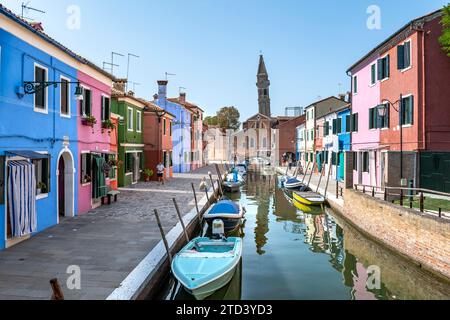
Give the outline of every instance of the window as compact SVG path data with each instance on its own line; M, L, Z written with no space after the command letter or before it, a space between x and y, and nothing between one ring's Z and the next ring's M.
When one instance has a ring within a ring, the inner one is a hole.
M337 133L337 119L333 119L333 123L332 128L333 135L336 135Z
M371 85L375 85L375 84L377 80L376 68L376 64L375 63L371 65Z
M81 184L84 184L89 183L92 181L91 172L91 161L92 157L90 153L83 153L81 156L81 172L80 176Z
M110 98L105 96L102 96L102 109L101 118L102 122L104 122L108 120L110 120Z
M141 132L142 130L142 115L141 111L136 111L136 130L137 132Z
M70 118L70 87L69 80L61 77L60 92L60 114L64 116L69 116Z
M333 152L332 151L331 164L335 166L337 165L337 153Z
M356 113L351 115L351 127L350 131L353 132L358 132L358 113Z
M363 172L369 173L369 152L363 152L362 157L363 155L363 162L362 164L363 168Z
M379 59L377 63L378 75L377 79L380 80L384 80L390 77L390 57L388 54L387 56L380 59Z
M410 97L405 97L402 99L401 108L401 125L411 125L413 124L414 110L414 101L413 96L408 96Z
M91 115L92 105L92 97L91 90L86 88L83 88L83 100L80 101L80 112L83 117L89 116Z
M314 140L315 135L314 130L313 128L311 131L311 140Z
M4 204L5 198L4 200L5 192L5 156L0 156L0 204Z
M39 189L41 194L46 194L50 193L50 160L51 159L47 158L46 159L42 159L34 160L32 161L35 166L36 188Z
M169 155L170 167L174 166L173 165L173 152L171 151L170 150Z
M410 40L401 45L400 44L397 48L397 54L398 62L397 69L399 70L403 70L408 68L411 67L411 42Z
M336 134L341 134L342 132L342 117L340 117L336 119L336 123L337 127L336 130Z
M383 104L386 110L386 114L384 116L380 116L377 114L379 118L379 127L382 128L389 128L390 109L390 106L387 102L386 104Z
M369 130L373 129L377 129L378 127L378 121L379 117L378 116L378 112L377 107L375 107L370 109L369 110Z
M133 131L134 126L133 125L133 110L132 108L128 108L127 115L127 125L128 131Z
M163 122L163 135L166 135L166 129L167 131L166 125L167 127L166 119L164 119Z
M324 124L324 135L325 137L329 135L330 128L329 127L330 125L328 121L327 120Z
M357 76L354 76L353 79L353 93L356 94L358 93L358 80Z
M34 107L35 111L47 113L47 100L48 88L43 88L45 89L39 90L34 94ZM48 73L47 69L38 65L35 65L35 82L37 82L42 83L47 81L48 79Z
M351 132L350 127L351 129L351 115L347 115L346 117L345 115L346 124L345 133L349 133Z
M117 166L111 166L111 170L109 172L109 179L114 180L116 179L116 174ZM112 161L116 159L116 155L114 154L108 154L107 156L106 154L105 160L108 162Z
M170 136L172 136L172 132L173 128L172 127L173 125L171 121L170 120L169 125Z

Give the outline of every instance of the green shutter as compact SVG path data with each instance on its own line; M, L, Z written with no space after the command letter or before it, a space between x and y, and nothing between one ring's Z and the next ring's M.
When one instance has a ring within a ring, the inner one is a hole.
M369 130L374 128L373 125L373 108L369 109Z
M347 133L351 132L351 115L347 115L346 118L346 128L345 132Z
M410 42L406 42L404 45L404 68L410 67L411 65L411 44Z
M403 70L405 67L405 47L404 45L401 45L397 46L397 69L399 70Z
M50 193L51 189L51 180L50 176L51 172L51 158L47 158L49 159L43 159L42 162L42 166L43 170L42 175L42 179L46 186L46 192L44 193Z
M410 111L409 113L410 117L410 122L409 122L412 126L414 123L414 96L411 96L410 99Z
M0 204L4 204L5 190L6 186L5 171L5 158L4 156L0 156Z
M378 59L377 62L377 70L378 80L382 80L383 78L383 59Z
M385 61L385 65L386 69L385 72L385 76L386 78L390 77L390 55L387 55L385 59L386 59Z

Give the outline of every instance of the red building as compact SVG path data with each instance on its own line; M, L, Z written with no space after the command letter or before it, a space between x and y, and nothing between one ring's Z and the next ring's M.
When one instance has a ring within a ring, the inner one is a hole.
M143 136L145 148L144 149L145 169L151 169L154 173L152 179L157 181L156 171L156 167L159 163L163 163L166 168L165 177L169 178L173 177L173 165L172 161L173 157L172 127L172 123L175 118L175 116L165 111L161 108L151 102L147 102L147 108L144 109L144 125Z
M295 156L296 152L296 138L297 140L296 132L296 128L302 124L305 124L306 118L304 115L299 117L293 118L287 121L282 121L277 125L273 128L276 130L278 138L277 139L277 143L275 143L275 146L278 150L278 159L282 160L283 154L291 155Z
M450 113L448 109L450 102L450 58L444 53L438 40L442 33L442 27L440 23L443 11L439 10L431 14L414 20L383 43L378 48L380 58L389 61L386 74L382 77L380 95L381 103L385 105L384 111L378 112L379 122L381 129L381 144L385 150L382 155L381 161L383 184L390 186L399 186L401 178L413 181L415 185L423 188L440 190L450 192L450 118ZM400 161L400 149L404 149L403 160ZM378 64L378 72L381 72L382 64Z

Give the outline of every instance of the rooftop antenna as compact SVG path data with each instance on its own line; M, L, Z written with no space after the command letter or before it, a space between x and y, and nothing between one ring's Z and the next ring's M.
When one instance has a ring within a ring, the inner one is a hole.
M134 82L130 82L133 86L133 90L134 94L136 91L135 92L136 86L137 85L141 85L141 83Z
M165 72L165 76L166 80L168 80L168 76L176 76L176 74L172 74L172 73Z
M117 66L114 63L114 56L119 56L123 57L125 56L121 54L116 52L112 52L111 55L111 74L114 75L114 66Z
M133 57L139 59L137 58L141 58L140 57L134 54L130 53L128 53L127 71L127 81L129 80L129 76L130 62L130 57ZM127 91L128 89L128 81L127 83Z
M339 90L338 94L341 94L342 93L341 89L342 87L342 83L338 83Z
M114 66L118 67L120 66L116 64L112 65L111 63L107 62L103 62L103 70L104 70L108 69L104 66L110 66L108 67L110 71L111 69L111 74L112 72L111 67Z
M23 2L21 6L22 7L21 18L23 19L25 18L33 21L33 19L29 18L24 16L24 12L29 10L45 14L46 12L42 10L35 8L29 6L29 5L31 1L29 1L26 3Z

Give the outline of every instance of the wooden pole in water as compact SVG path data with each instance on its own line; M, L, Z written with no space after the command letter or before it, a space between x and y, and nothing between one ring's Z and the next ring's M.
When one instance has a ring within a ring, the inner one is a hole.
M325 169L325 165L324 165L320 173L320 175L318 185L316 191L316 193L318 193L321 183L322 179Z
M60 301L65 300L64 295L60 286L58 279L54 278L56 279L51 279L50 282L53 293L51 300Z
M185 235L187 241L189 244L189 237L187 232L186 227L183 220L179 207L175 198L173 198L173 202L179 219Z
M209 175L213 190L214 194L214 198L216 195L216 190L214 184L215 184L213 178L212 179L212 174L210 173L207 174Z
M325 199L326 197L329 184L329 182L332 170L332 166L330 163L329 166L327 181L326 186L324 194Z
M296 171L295 177L297 180L298 174L299 176L300 169L301 161L299 161L297 162Z
M167 252L170 265L172 264L172 256L171 254L169 245L165 236L165 235L160 219L157 208L156 210L155 208L154 211L159 229L162 237L163 242Z
M222 176L222 174L219 168L219 165L217 164L215 164L216 171L220 181L220 183L223 183Z
M304 173L302 181L303 184L306 177L308 171L309 169L310 163L309 161L307 162L306 171Z
M314 162L313 166L309 179L307 186L308 188L312 179L313 174L316 166L316 162Z
M197 213L199 216L200 212L199 207L198 208L198 203L197 199L196 192L195 188L194 183L191 183L192 189L194 194L194 198L196 206ZM206 185L205 188L207 189Z

